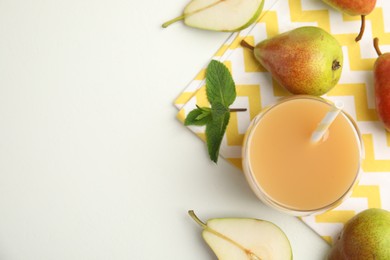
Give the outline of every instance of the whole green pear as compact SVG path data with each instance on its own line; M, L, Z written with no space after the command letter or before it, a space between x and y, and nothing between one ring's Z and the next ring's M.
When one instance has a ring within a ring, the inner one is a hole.
M337 83L341 75L343 62L343 55L341 47L337 40L327 32L319 27L309 26L305 26L286 32L265 40L257 44L254 49L254 54L256 58L263 66L267 70L271 73L273 78L282 86L293 94L306 94L319 96L324 94L334 87Z
M328 256L328 260L390 260L390 212L383 209L372 208L372 209L365 210L359 213L347 222L338 239L332 248Z

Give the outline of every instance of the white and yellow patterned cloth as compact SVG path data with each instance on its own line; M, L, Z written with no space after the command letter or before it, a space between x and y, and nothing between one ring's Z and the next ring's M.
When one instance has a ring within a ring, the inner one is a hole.
M237 33L233 33L212 58L223 62L230 70L237 87L237 98L231 107L246 108L248 112L232 113L230 121L220 151L220 155L241 169L241 146L245 132L251 120L263 108L271 104L281 97L289 94L274 81L269 73L255 60L251 51L240 46L240 41L244 38L250 43L255 44L267 38L298 27L310 25L321 27L334 36L341 44L344 56L344 63L342 75L338 85L322 97L333 101L340 100L345 104L344 110L355 119L362 134L365 150L365 158L362 163L363 172L359 184L354 189L351 197L332 210L319 215L300 218L311 228L331 244L334 240L346 221L359 212L368 208L377 207L390 210L390 133L386 132L378 118L375 110L372 68L377 56L372 42L374 37L378 37L382 52L390 52L390 16L384 16L390 13L390 2L386 0L378 0L375 10L366 17L366 30L362 39L358 44L354 40L360 29L360 16L353 17L341 13L328 6L320 0L266 0L265 8L258 22L249 28ZM203 106L208 106L205 90L205 67L190 83L174 102L179 111L178 119L183 121L185 117L196 105ZM205 140L203 127L188 127L203 140Z

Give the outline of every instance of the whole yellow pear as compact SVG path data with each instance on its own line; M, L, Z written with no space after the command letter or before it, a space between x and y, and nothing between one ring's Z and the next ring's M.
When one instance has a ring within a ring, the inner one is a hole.
M328 260L390 260L390 212L384 209L372 208L360 212L347 222L338 239L332 248L328 256Z
M254 57L271 73L273 78L283 87L293 94L304 94L320 96L326 93L336 85L340 78L343 64L343 54L341 46L333 36L321 28L313 26L304 26L288 31L265 40L257 44L254 49Z

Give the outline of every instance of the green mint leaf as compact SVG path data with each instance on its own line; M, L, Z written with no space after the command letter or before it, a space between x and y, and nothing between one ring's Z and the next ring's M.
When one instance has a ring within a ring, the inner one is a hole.
M212 120L209 121L206 126L206 138L210 159L216 163L217 163L219 152L223 137L225 133L230 118L230 114L229 109L225 107L222 103L216 102L211 109L211 116Z
M229 107L234 101L236 97L236 93L235 84L233 79L227 67L222 63L213 59L209 64L206 71L206 92L209 103L212 105L217 102L222 103L225 107Z
M212 117L218 117L223 115L224 113L229 112L229 108L222 104L223 103L217 102L211 107L211 111Z
M200 120L205 118L208 117L209 117L210 120L211 108L205 107L201 107L197 106L197 108L201 110L201 114L196 117L196 120Z
M187 116L184 123L186 125L196 125L201 126L206 125L206 139L209 156L211 160L217 163L221 144L230 118L230 112L229 107L234 101L236 97L236 93L235 84L229 70L227 68L224 64L213 59L208 66L206 72L206 92L207 98L211 106L211 108L197 106L197 108L191 111Z
M198 107L198 108L191 111L187 116L184 122L185 125L191 125L202 126L207 124L211 119L211 109L209 108L202 108Z

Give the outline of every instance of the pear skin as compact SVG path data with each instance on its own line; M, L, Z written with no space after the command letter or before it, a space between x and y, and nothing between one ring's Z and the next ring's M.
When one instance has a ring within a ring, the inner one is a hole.
M376 4L376 0L323 0L323 1L337 10L352 16L361 15L367 15L372 12Z
M378 38L374 38L374 46L377 52L378 56L379 56L374 64L373 72L374 76L375 101L376 109L378 115L380 119L383 123L386 129L390 132L390 72L390 53L381 53L378 44Z
M390 260L390 212L383 209L372 208L372 209L365 210L359 213L347 222L338 239L332 248L328 256L328 260L346 260L350 259L357 260Z
M286 32L265 40L256 45L254 49L254 54L256 58L263 66L267 70L271 73L273 78L282 86L293 94L306 94L320 96L326 93L337 84L341 76L343 61L343 53L340 45L334 37L321 28L312 26L305 26Z

